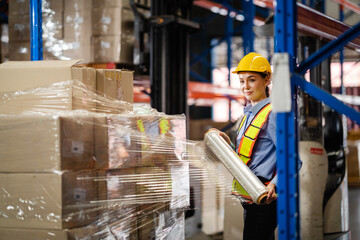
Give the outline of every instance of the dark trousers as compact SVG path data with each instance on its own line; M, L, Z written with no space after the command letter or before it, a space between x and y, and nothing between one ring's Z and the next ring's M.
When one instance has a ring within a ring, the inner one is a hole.
M243 240L275 240L274 232L276 228L277 224L277 215L276 217L277 209L276 201L274 201L267 205L260 205L252 204L248 205L244 204L244 225Z

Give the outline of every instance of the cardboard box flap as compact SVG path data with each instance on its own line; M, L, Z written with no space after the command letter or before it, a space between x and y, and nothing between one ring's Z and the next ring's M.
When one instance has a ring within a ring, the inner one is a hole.
M77 63L81 61L82 60L60 60L62 61L56 60L44 60L40 61L9 61L2 64L0 64L0 68L31 68L38 67L45 68L43 67L60 68L65 68L70 67Z
M7 92L23 90L34 89L34 88L48 86L54 83L63 81L72 80L72 72L71 70L73 65L79 62L79 60L52 60L46 61L11 61L1 64L0 65L0 92Z

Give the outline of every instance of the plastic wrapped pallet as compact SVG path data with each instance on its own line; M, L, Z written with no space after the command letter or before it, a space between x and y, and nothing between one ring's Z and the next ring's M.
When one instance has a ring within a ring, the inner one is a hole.
M78 60L70 60L68 61L21 61L7 62L0 65L0 113L6 114L11 113L34 112L45 112L57 110L66 111L70 110L83 109L93 112L103 112L120 113L132 109L133 93L133 72L126 70L117 70L105 71L113 74L115 79L106 81L106 83L113 82L117 84L110 90L100 84L104 81L101 75L99 77L94 68L84 67L77 65ZM112 99L112 92L117 93L116 98ZM96 91L97 86L97 82L99 82L99 91ZM126 101L129 103L117 103L120 101Z
M75 112L61 115L47 114L22 114L0 115L0 172L24 173L47 172L82 169L90 169L94 167L95 163L93 158L94 152L93 118L86 114Z
M14 102L13 107L23 108L22 114L0 114L0 147L2 156L13 159L13 170L9 170L10 165L0 167L0 174L4 179L0 181L2 194L0 194L0 235L7 239L48 239L50 235L57 239L185 239L185 210L198 205L194 202L201 201L200 193L191 188L190 179L197 181L204 186L213 187L214 191L230 191L231 182L222 181L221 173L197 142L186 140L186 119L184 115L166 115L146 106L136 106L129 108L130 103L108 97L102 92L98 94L76 80L64 81L54 81L49 84L1 93L7 96L7 102ZM74 108L60 109L55 106L64 101L63 92L59 87L70 82L78 87L92 107L88 109L73 110ZM30 92L40 100L36 103L31 102L24 108L25 101L13 101L15 98L29 96ZM49 102L49 96L58 96ZM19 79L25 84L30 84L24 79ZM214 198L219 198L221 194L214 194ZM83 150L83 155L76 155ZM190 191L194 192L190 199Z

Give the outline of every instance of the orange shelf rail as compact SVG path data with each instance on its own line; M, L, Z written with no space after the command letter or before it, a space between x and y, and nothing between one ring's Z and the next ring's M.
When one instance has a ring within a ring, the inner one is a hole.
M221 87L208 83L190 81L188 84L188 99L220 99L218 98L226 99L230 99L238 101L245 101L244 95L241 95L240 89L233 88L229 87ZM142 91L144 90L148 93L150 93L150 89L147 83L143 84L134 84L134 103L150 103L150 96Z

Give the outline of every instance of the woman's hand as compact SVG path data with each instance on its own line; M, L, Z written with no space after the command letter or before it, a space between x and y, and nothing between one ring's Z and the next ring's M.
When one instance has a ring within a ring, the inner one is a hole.
M221 136L230 146L231 142L230 138L227 136L228 135L223 132L215 128L212 128L208 130L208 132L214 130L218 131L220 136Z
M275 190L275 186L276 188L275 184L271 183L269 183L267 187L266 187L268 191L268 193L267 198L265 203L268 204L269 204L273 201L277 199Z

